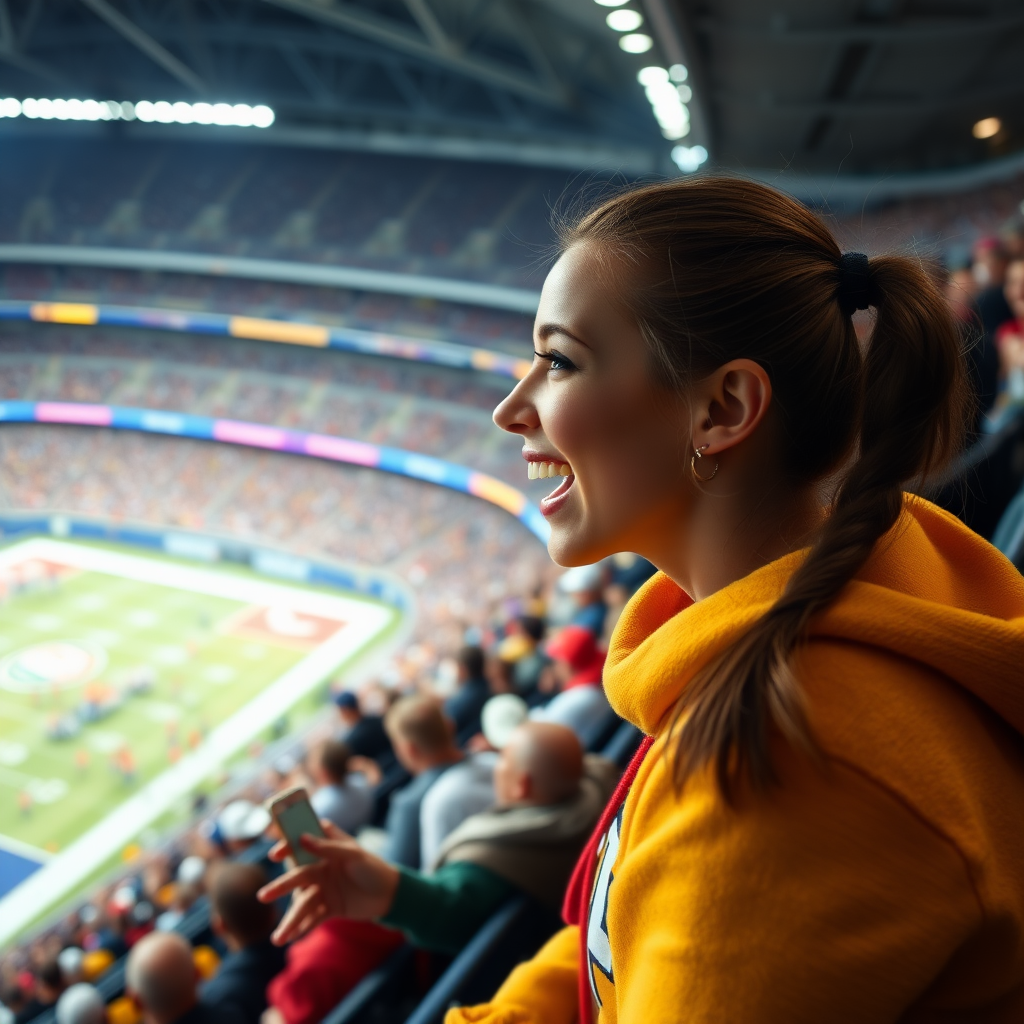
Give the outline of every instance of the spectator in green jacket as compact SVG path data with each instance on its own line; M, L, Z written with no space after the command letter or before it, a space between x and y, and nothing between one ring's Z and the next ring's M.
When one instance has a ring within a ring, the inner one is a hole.
M566 727L549 723L527 722L517 728L502 751L495 770L495 808L467 819L443 842L429 874L395 866L366 851L340 830L330 829L326 840L304 835L303 845L322 859L318 863L293 869L261 890L260 898L268 902L296 890L291 906L274 935L274 942L287 943L331 915L379 922L403 930L413 942L425 948L451 953L458 951L501 904L515 893L525 893L552 908L559 907L570 873L614 786L616 771L611 763L592 755L584 756L577 737ZM280 843L270 855L282 860L288 849Z

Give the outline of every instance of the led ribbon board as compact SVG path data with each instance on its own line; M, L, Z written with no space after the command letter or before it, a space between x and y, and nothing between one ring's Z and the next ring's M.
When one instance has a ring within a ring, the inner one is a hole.
M484 372L519 380L530 370L530 361L487 349L361 330L292 321L156 308L111 306L83 303L0 300L0 319L82 325L103 325L136 327L177 332L228 336L245 339L341 350L369 355L401 359L452 368Z

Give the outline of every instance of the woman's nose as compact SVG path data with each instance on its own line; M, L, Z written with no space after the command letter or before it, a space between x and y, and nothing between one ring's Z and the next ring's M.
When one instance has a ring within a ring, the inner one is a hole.
M513 390L496 408L493 414L494 423L504 430L516 434L523 435L539 427L539 419L536 408L530 396L529 376L519 382Z

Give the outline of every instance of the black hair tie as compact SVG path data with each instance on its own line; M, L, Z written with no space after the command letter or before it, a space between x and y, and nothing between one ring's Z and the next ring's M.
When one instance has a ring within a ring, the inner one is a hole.
M862 253L848 252L841 255L839 262L839 281L837 297L844 315L850 315L856 310L866 309L870 306L877 304L875 291L872 287L868 256Z

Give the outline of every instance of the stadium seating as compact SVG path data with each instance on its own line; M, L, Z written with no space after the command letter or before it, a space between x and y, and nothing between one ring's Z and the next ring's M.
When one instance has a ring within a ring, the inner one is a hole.
M6 161L0 176L0 241L149 247L159 240L160 248L353 264L507 282L536 281L538 257L552 242L548 204L558 201L572 184L566 172L513 168L456 161L398 158L356 153L181 144L170 150L148 142L22 141L17 160ZM593 190L594 180L581 183Z

